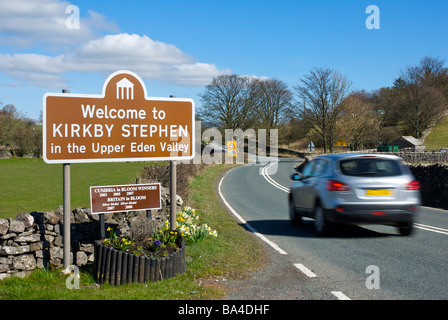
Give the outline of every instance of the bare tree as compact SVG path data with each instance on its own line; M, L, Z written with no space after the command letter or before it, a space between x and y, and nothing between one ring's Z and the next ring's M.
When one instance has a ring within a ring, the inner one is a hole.
M400 77L406 84L404 87L400 102L400 109L402 113L404 122L415 137L419 138L424 130L427 128L441 116L446 109L444 92L446 79L448 73L446 68L443 67L443 61L428 57L421 59L420 65L407 67Z
M340 117L341 103L345 97L351 85L351 81L333 69L327 68L319 68L315 67L310 73L299 80L299 84L295 89L298 95L300 103L305 102L301 109L299 106L299 113L303 120L310 128L321 136L323 141L324 152L333 151L333 145L335 141L335 132L337 119Z
M366 92L363 91L359 92L353 92L343 101L342 105L341 116L338 123L338 136L343 140L349 140L351 150L358 150L366 147L367 146L377 145L380 141L380 134L382 126L382 116L383 110L377 110Z
M222 129L240 129L244 130L250 127L253 122L254 102L252 98L253 92L250 78L237 75L221 75L213 79L211 84L207 85L205 91L200 95L203 104L200 113L200 118L204 121L206 125Z
M277 128L280 123L286 120L291 113L291 105L293 96L286 83L277 79L256 79L252 81L253 93L253 97L255 104L257 116L257 122L265 129L270 129Z

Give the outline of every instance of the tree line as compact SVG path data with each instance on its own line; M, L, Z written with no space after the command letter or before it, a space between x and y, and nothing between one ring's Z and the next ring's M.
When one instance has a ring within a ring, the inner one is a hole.
M239 128L243 130L250 128L279 129L279 140L292 142L307 137L315 139L316 146L323 147L324 152L332 152L337 141L346 141L352 150L375 147L382 143L388 143L402 135L412 135L419 139L425 130L446 113L448 105L448 69L444 65L445 61L438 58L424 57L415 66L407 66L394 81L392 87L384 87L371 92L351 90L352 83L348 77L331 68L325 67L315 67L307 74L298 80L298 84L291 89L281 79L259 78L235 75L222 75L214 78L201 94L202 107L197 117L203 121L203 127L215 127L222 130Z
M215 77L200 95L202 106L197 115L197 119L202 121L202 128L214 127L220 130L229 129L277 129L280 143L288 144L292 142L303 141L307 144L311 138L317 147L322 147L325 152L332 152L337 141L347 142L352 150L375 147L382 143L389 143L402 135L412 135L419 139L424 131L447 113L448 103L448 70L445 66L445 60L431 57L423 57L418 64L406 67L395 79L392 87L384 87L370 92L351 90L352 82L348 77L329 67L315 67L307 74L300 78L291 90L284 81L273 78L261 78L236 75L223 75ZM0 148L6 149L14 156L22 156L32 154L40 156L42 152L42 128L30 121L20 114L14 105L8 104L0 107Z

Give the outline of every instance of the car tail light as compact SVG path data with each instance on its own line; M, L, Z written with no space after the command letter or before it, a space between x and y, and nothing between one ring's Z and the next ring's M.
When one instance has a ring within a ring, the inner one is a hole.
M416 180L411 181L406 187L405 190L413 190L415 191L420 190L420 183Z
M346 191L350 189L351 188L347 185L339 181L333 180L328 180L327 183L327 190L330 191Z

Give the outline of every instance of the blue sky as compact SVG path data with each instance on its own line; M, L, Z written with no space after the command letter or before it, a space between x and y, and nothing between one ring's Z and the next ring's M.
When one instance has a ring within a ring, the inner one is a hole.
M199 108L201 105L199 95L214 76L231 73L250 76L277 78L286 82L291 88L298 84L298 80L316 66L331 67L346 75L353 82L352 89L364 89L369 91L392 85L393 81L407 65L418 64L422 57L430 56L448 60L448 1L365 1L361 0L269 1L218 1L214 0L202 1L137 1L74 0L70 1L48 0L0 0L0 101L4 104L13 104L28 117L38 118L42 107L42 97L47 92L59 92L66 87L73 93L85 93L100 94L105 80L113 72L122 69L133 71L143 78L150 96L165 97L173 94L178 97L194 99ZM365 23L370 14L365 11L370 4L379 7L380 29L367 30ZM80 11L79 29L68 29L66 22L70 15L65 9L74 4Z

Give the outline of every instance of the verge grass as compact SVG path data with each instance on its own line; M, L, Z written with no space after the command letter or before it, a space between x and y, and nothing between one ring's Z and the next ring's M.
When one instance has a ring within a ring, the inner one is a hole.
M247 277L249 273L262 267L267 258L264 246L249 232L240 226L221 204L216 191L216 181L228 167L223 165L207 167L202 173L193 178L190 184L190 195L186 202L196 210L200 217L202 223L206 223L218 232L218 237L207 237L200 243L188 244L186 248L187 270L185 274L169 279L153 283L131 284L116 287L103 284L99 289L95 284L92 264L82 269L80 275L80 289L66 289L66 276L61 275L58 271L38 270L28 277L22 278L10 278L0 282L0 300L7 300L164 300L196 300L225 298L226 288L214 280L219 278L236 279Z

